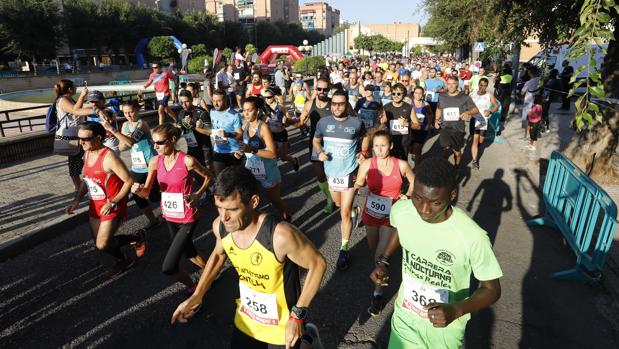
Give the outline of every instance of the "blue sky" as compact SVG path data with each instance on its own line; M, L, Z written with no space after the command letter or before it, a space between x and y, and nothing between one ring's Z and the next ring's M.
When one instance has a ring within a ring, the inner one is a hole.
M326 1L329 5L340 10L341 18L344 20L371 24L400 22L407 23L414 22L424 24L427 22L427 16L423 8L423 0L327 0ZM321 0L302 0L298 3L317 2Z

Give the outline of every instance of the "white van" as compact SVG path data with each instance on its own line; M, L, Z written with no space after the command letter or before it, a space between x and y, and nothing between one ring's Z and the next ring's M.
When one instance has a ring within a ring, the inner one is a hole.
M570 51L569 45L562 45L556 47L547 49L539 52L528 61L528 63L537 66L541 68L545 57L546 57L546 70L557 69L561 74L562 68L562 63L564 60L568 60L575 71L581 66L587 64L589 58L588 54L582 56L576 60L571 60L567 58ZM594 57L597 63L596 70L600 69L604 59L605 54L603 53L601 48L596 45L591 45L591 47L595 47L595 52ZM588 73L586 69L578 74L578 79L583 79L588 77ZM603 46L606 51L608 47L608 44L604 44Z

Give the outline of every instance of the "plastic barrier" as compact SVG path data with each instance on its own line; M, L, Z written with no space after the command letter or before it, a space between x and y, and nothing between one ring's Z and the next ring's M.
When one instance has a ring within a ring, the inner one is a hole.
M499 105L498 110L494 113L492 113L488 120L488 129L486 133L486 138L488 142L493 142L500 143L504 142L504 139L498 135L500 130L501 124L500 120L501 114L501 107L502 109L501 103L497 101Z
M595 286L599 286L602 270L612 244L617 223L617 206L603 189L589 178L585 173L559 152L554 151L551 156L543 190L543 196L546 209L544 216L527 221L527 225L543 225L559 230L576 255L576 266L571 269L555 273L550 276L557 278L577 280Z

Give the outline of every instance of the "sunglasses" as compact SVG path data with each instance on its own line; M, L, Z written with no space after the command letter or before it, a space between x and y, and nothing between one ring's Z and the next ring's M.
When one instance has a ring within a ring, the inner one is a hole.
M401 82L410 82L410 80L401 80Z
M169 140L167 139L159 141L153 141L154 144L159 145L163 145Z
M153 66L152 69L159 69L159 66Z
M331 102L331 105L334 106L338 107L339 106L344 106L348 103L346 102Z
M393 93L392 94L392 95L397 96L404 96L405 94L399 92L395 92Z
M89 137L78 137L79 141L85 142L89 142L95 137L93 136Z
M264 96L266 100L267 99L272 99L275 97L273 96Z
M316 91L321 92L325 92L329 90L328 88L318 88L317 86Z

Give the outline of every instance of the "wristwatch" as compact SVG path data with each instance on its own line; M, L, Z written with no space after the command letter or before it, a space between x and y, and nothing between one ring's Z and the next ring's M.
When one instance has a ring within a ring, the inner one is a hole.
M295 315L295 317L301 320L305 321L308 315L309 311L307 307L301 307L293 306L291 309L291 313Z
M113 201L109 201L110 204L112 209L115 209L118 203Z

